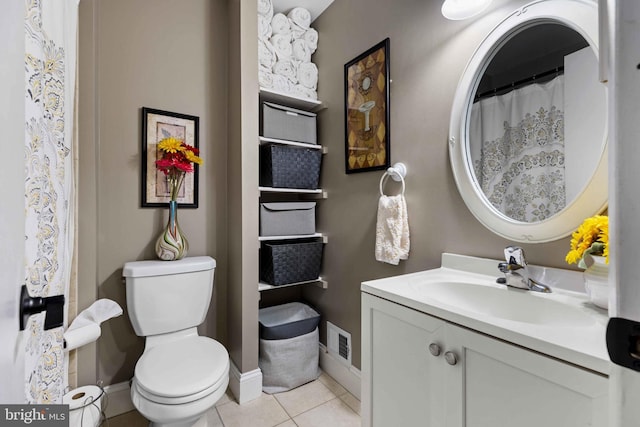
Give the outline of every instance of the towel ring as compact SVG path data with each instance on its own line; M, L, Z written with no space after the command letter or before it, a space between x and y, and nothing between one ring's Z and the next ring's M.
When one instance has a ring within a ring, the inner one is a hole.
M380 196L384 195L383 188L384 182L386 178L390 176L393 180L398 181L402 183L402 190L401 194L404 195L405 191L405 183L404 178L407 174L407 170L406 166L402 163L396 163L392 167L388 168L382 176L379 185Z

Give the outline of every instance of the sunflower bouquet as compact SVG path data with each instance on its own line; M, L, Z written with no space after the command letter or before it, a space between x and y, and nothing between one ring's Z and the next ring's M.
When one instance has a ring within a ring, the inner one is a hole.
M578 267L583 268L588 268L584 260L585 255L604 256L608 264L609 249L608 216L601 215L597 215L586 219L572 235L571 244L571 249L566 256L566 262L570 264L578 263Z

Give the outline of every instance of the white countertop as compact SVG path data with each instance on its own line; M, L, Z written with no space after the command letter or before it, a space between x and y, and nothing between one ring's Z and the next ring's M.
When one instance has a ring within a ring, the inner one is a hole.
M610 363L606 347L605 335L608 318L607 312L591 304L586 294L560 288L559 283L564 281L573 290L576 284L567 283L582 277L579 272L559 270L559 274L554 274L556 269L545 269L546 284L552 287L552 294L519 290L496 284L495 280L501 275L497 268L498 261L443 253L443 263L441 268L364 282L361 286L361 291L474 330L512 343L568 362L605 375L609 375ZM514 307L504 307L507 313L512 308L515 320L508 318L511 314L500 316L492 315L489 306L503 299L514 303ZM484 296L476 301L468 292L462 300L455 298L455 293L443 292L448 289L459 291L464 289L473 290L473 295Z

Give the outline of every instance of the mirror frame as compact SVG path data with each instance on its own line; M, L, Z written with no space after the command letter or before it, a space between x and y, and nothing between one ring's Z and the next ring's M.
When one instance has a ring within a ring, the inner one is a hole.
M598 8L595 2L588 0L538 0L523 6L516 10L496 26L485 38L473 54L465 69L459 82L453 102L449 132L449 151L451 164L456 184L465 203L474 216L486 227L495 233L512 241L528 243L541 243L557 240L569 235L588 217L600 213L607 208L608 196L608 155L608 120L605 126L600 159L590 180L585 185L579 195L559 212L546 220L529 223L512 220L488 202L476 179L469 153L468 132L471 106L479 83L487 67L499 49L507 42L510 37L526 29L540 23L555 23L564 25L576 31L585 38L598 60Z

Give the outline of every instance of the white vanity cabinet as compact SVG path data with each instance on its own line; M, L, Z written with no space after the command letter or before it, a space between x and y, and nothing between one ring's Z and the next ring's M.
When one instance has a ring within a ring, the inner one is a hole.
M608 380L606 376L471 330L387 300L363 292L362 297L362 416L363 426L506 427L540 427L607 426Z

